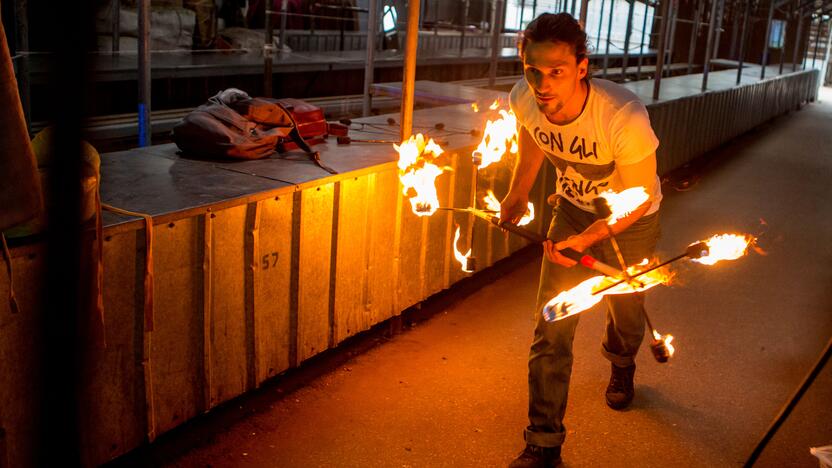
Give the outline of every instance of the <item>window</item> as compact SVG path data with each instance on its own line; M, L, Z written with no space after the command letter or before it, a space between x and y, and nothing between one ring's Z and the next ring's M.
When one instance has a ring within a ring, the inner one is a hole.
M786 22L782 20L773 19L771 24L771 28L769 38L769 48L779 49L783 47L785 39Z

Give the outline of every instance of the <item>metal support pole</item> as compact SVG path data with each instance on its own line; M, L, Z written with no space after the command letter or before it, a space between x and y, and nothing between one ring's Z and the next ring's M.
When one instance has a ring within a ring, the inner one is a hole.
M689 48L688 61L687 74L691 74L692 70L698 34L701 18L704 8L705 0L697 0L697 8L694 17L694 21L691 27L691 32ZM706 52L705 60L708 61L708 55ZM712 11L711 17L713 17L715 12ZM712 28L709 27L709 35ZM711 0L715 3L717 0Z
M571 5L570 12L571 16L575 17L576 7L576 0L572 0Z
M279 36L279 46L280 48L278 52L282 53L284 48L286 44L286 28L287 20L288 4L288 0L282 0L281 9L280 31ZM342 51L343 49L343 33L342 35Z
M265 24L265 33L263 49L264 67L264 72L263 95L266 97L272 97L273 77L273 49L274 51L273 38L272 11L270 7L272 2L268 1L264 2L265 14L264 20Z
M470 0L464 0L463 3L463 10L464 8L462 26L460 38L460 45L459 50L461 56L464 52L465 46L465 36L467 27L468 19L469 12Z
M712 50L714 43L715 30L717 7L720 0L711 0L712 2L708 30L708 34L706 42L706 49L703 66L703 76L701 90L706 91L707 87L710 59Z
M150 0L139 0L137 7L138 11L138 113L138 132L139 136L138 147L145 147L151 144L152 131L150 119L151 105L151 66L150 43Z
M112 9L111 13L112 29L112 45L111 49L114 54L119 52L120 48L120 7L121 3L120 0L112 0Z
M799 8L796 16L798 24L798 28L795 35L793 51L792 62L792 72L796 71L797 65L797 61L798 51L802 42L804 18L802 14L802 8Z
M778 76L783 74L785 55L786 35L785 31L781 29L781 32L783 36L783 43L779 51L779 63ZM792 17L794 12L789 12L787 18L786 31L788 28L788 21L790 21Z
M824 82L826 78L829 64L830 52L830 47L832 47L832 21L827 20L827 38L826 40L824 58L818 85L819 87L824 85Z
M537 0L533 0L532 7L532 18L536 18L537 2Z
M642 32L639 51L639 55L637 65L636 80L641 80L641 69L643 60L645 40L646 36L646 28L648 15L649 11L649 7L648 2L645 2L644 17L643 16Z
M717 14L717 22L716 22L714 35L715 35L714 41L714 45L712 54L711 59L716 59L718 54L721 37L722 29L722 24L724 12L724 0L719 0Z
M678 0L674 0L671 4L670 27L669 31L668 64L672 65L673 61L673 55L675 44L676 31L679 7ZM670 76L672 72L671 66L668 66L665 70L666 75Z
M366 59L364 74L364 78L362 115L366 117L370 115L371 111L371 87L374 76L374 61L377 32L379 23L379 9L378 0L369 0L369 7L367 25L367 36Z
M494 86L496 81L497 71L497 66L498 54L501 49L502 14L504 0L493 0L494 8L492 14L493 21L492 30L491 56L489 70L489 86Z
M740 16L736 14L736 10L734 13L731 41L729 53L729 58L736 59L737 46L737 42L739 37L740 21Z
M658 49L656 67L654 78L653 100L658 100L660 93L660 87L664 62L665 53L665 44L668 22L668 15L669 3L673 0L658 0L661 5L661 25L659 29Z
M624 48L622 62L622 77L623 81L627 81L627 70L632 29L632 25L635 6L635 0L631 0L629 1L627 22L625 34Z
M738 70L737 74L736 85L739 85L741 81L743 65L743 61L745 52L745 40L746 32L751 6L751 0L747 0L746 5L743 16L742 27L739 34L740 38L738 61Z
M608 63L609 59L609 54L611 42L611 34L615 4L614 0L610 2L610 10L605 48L605 51L603 63L603 78L607 78Z
M600 42L601 38L604 14L605 0L601 0L601 10L599 14L599 15L598 38L597 36L595 51L599 50L600 46Z
M587 19L588 1L590 0L581 0L581 9L579 14L580 18L580 22L581 24L584 28L586 27Z
M771 25L773 17L775 4L775 0L771 0L767 19L766 28L766 32L764 37L763 52L761 62L761 71L760 80L764 79L765 75L766 67L768 63L769 55L770 37L771 29Z
M404 141L410 137L412 133L415 84L416 60L419 33L420 1L416 0L410 0L408 4L408 10L406 36L405 55L402 86L401 123L401 141Z
M818 16L818 23L815 29L815 40L816 38L815 46L813 54L812 63L812 68L815 68L816 64L816 60L818 53L820 39L822 27L823 25L822 16Z
M344 17L345 9L345 2L342 0L341 3L341 7L342 7L339 11L338 21L339 23L339 51L344 51L345 34L346 18ZM288 0L283 0L284 6ZM282 30L280 34L283 34Z

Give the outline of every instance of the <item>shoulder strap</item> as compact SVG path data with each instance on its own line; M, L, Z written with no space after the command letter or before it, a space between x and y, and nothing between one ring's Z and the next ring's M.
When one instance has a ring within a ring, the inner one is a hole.
M289 133L290 138L307 154L314 163L331 174L337 174L339 173L321 161L319 152L313 151L300 134L297 123L292 114L283 104L276 102L276 103L288 116L292 123L292 127Z

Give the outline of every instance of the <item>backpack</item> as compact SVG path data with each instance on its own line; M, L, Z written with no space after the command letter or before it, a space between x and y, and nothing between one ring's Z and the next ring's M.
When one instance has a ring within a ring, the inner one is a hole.
M320 108L296 99L285 99L253 98L241 90L230 88L210 98L208 102L188 114L173 129L174 142L182 151L199 157L249 159L262 159L278 151L283 152L298 148L306 152L319 167L333 174L338 173L322 163L318 152L313 152L304 137L315 143L323 142L328 134L328 125Z

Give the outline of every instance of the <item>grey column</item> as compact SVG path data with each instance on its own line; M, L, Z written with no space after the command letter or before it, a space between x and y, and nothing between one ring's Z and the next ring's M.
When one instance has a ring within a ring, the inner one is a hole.
M264 3L265 14L264 18L265 26L263 53L264 65L264 72L263 95L266 97L272 97L273 75L273 48L274 50L273 39L272 12L270 7L271 3L269 0Z
M588 1L590 0L581 0L581 10L579 15L581 24L585 27L586 25L587 19Z
M639 57L637 63L636 81L641 79L641 70L643 59L645 38L646 34L646 27L649 9L648 2L645 1L645 5L643 21L641 39L639 51Z
M287 18L288 4L288 0L282 0L281 9L280 29L279 38L279 44L280 48L279 53L282 53L284 47L286 43L286 28ZM342 26L341 44L341 48L343 51L343 28ZM340 14L343 15L343 10Z
M151 107L151 67L150 44L150 0L139 0L137 7L138 11L138 112L139 147L151 145L152 130L150 117Z
M379 21L379 9L378 0L369 0L367 27L366 61L364 73L364 78L362 116L368 116L371 112L371 87L374 76L374 59L377 33Z
M629 55L629 50L631 38L633 17L634 16L635 0L629 0L627 23L626 27L622 65L622 77L624 81L627 81L627 70Z
M460 43L459 50L461 56L464 51L465 47L465 37L467 26L469 12L470 0L463 0L464 5L463 6L464 11L463 16L462 27L460 37Z
M112 41L113 41L111 49L113 53L119 52L120 46L120 0L112 0L112 9L111 13L112 27Z

